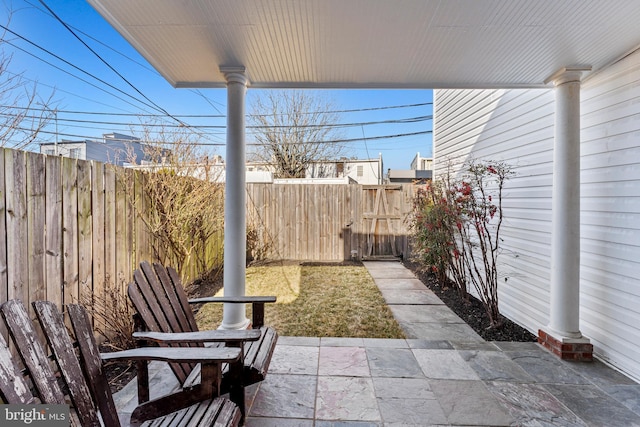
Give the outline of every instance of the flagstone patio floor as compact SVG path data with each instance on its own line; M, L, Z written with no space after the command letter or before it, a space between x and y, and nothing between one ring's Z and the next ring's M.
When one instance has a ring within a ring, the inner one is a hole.
M403 265L394 261L364 263L409 339L382 339L298 337L280 337L265 381L247 389L248 427L300 427L451 426L640 426L640 385L599 361L580 363L562 361L535 343L501 342L486 342L450 310ZM158 393L176 386L176 381L166 366L157 363L150 379ZM125 414L135 407L135 381L116 395L117 405ZM124 415L123 424L129 425Z

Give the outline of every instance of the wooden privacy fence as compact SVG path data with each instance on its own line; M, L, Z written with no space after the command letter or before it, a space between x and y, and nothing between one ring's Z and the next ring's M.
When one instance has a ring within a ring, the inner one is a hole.
M105 289L105 283L124 287L131 280L133 271L141 260L157 260L154 239L130 202L132 194L140 198L142 173L97 162L50 156L8 149L0 149L0 234L3 242L0 246L0 302L15 298L28 302L40 299L51 300L59 305L76 302L84 291L97 296ZM192 276L194 268L190 266L186 269L187 276Z
M249 184L247 188L248 226L256 240L254 251L262 258L319 261L340 261L352 259L368 259L378 257L407 255L409 246L407 217L411 209L415 186L409 184L374 186L327 184Z
M130 202L130 196L141 197L142 173L101 163L0 148L0 302L15 298L28 302L40 299L51 300L59 305L77 302L82 294L99 295L105 290L105 283L124 287L131 279L132 273L140 261L171 256L163 253L157 254L158 245ZM319 261L337 261L407 254L408 236L406 218L411 208L413 193L413 185L374 186L306 184L249 184L247 188L248 220L252 252L262 258ZM218 234L212 238L218 243L207 243L207 254L221 253ZM195 263L184 270L186 277L195 278ZM144 203L135 206L147 209Z

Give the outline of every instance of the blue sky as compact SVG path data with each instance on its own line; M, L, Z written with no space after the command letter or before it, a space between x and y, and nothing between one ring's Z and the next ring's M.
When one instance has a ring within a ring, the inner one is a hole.
M221 116L226 113L226 93L224 89L174 89L86 2L79 0L46 0L45 4L87 44L123 77L117 75L56 19L50 14L39 0L2 0L0 23L16 34L4 33L2 48L5 54L13 55L8 72L22 73L26 79L37 81L39 93L45 96L54 91L55 106L59 109L57 125L60 139L93 138L112 131L131 133L129 123L139 124L139 114L161 114L158 107L174 116L191 115ZM407 169L418 151L423 156L430 156L432 151L432 120L423 120L416 123L399 123L371 124L346 127L343 131L344 138L358 140L347 144L348 155L360 158L372 158L382 154L385 169ZM432 90L322 90L321 95L330 98L338 110L370 110L342 113L340 122L347 124L381 121L401 120L432 115L432 105L399 108L377 109L385 107L432 103ZM224 154L224 129L207 129L204 141L212 154ZM192 125L224 126L225 117L189 117L181 119ZM55 124L51 123L47 134L42 134L42 139L50 142L55 140ZM251 111L251 101L259 90L249 88L247 95L247 111ZM384 139L375 139L380 136L419 133L424 134ZM247 143L251 142L251 133L247 134Z

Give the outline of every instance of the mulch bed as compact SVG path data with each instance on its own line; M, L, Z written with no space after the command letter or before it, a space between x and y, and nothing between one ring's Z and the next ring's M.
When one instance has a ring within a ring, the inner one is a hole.
M486 341L503 341L526 342L533 342L537 340L536 336L527 330L503 316L502 317L502 326L499 328L490 328L489 319L481 302L472 296L469 296L469 300L465 301L460 297L456 288L449 284L442 284L437 281L433 275L424 271L417 264L404 262L405 266L413 271L420 280L431 290L455 313Z

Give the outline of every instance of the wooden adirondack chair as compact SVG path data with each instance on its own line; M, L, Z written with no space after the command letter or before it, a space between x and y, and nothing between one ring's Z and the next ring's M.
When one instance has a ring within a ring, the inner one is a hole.
M134 333L134 337L155 342L163 346L204 346L205 342L209 346L239 346L243 348L244 361L243 384L247 386L263 380L266 375L277 340L277 333L273 328L264 326L264 304L275 302L277 298L272 296L260 297L213 297L188 300L177 272L172 268L156 264L152 265L147 262L142 262L139 269L134 272L134 282L129 285L128 294L137 312L140 332ZM260 332L260 338L245 345L237 336L240 331L225 331L219 330L199 331L190 304L207 303L252 303L252 327ZM199 365L185 363L172 363L171 368L183 387L188 388L198 383ZM234 383L227 380L225 371L222 382L222 392L228 391L228 385ZM190 333L188 342L180 342L182 336L175 333Z
M50 404L71 404L71 425L117 427L121 425L107 380L102 369L102 360L157 360L201 363L205 366L202 371L207 380L203 380L204 386L189 393L182 391L176 394L145 403L137 407L132 414L130 425L181 426L211 425L220 426L237 426L241 423L242 415L238 406L227 399L219 397L213 398L219 391L214 389L219 382L222 363L229 363L237 377L241 371L241 352L238 348L192 349L179 348L173 349L144 348L104 354L99 353L87 312L80 305L68 305L68 314L76 336L79 355L75 351L74 344L64 324L62 314L52 302L38 301L33 303L42 330L46 337L52 356L47 358L47 349L38 339L35 329L23 304L17 300L11 300L4 303L0 308L4 320L20 359L12 355L4 338L0 334L0 392L3 402L25 404L41 403Z

